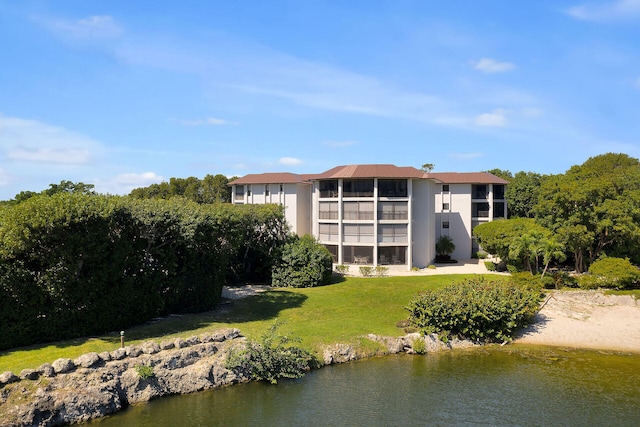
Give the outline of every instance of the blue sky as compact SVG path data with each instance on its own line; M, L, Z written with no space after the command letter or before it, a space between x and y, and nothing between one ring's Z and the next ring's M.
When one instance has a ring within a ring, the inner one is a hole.
M640 158L640 0L548 1L467 0L461 1L396 0L392 1L286 0L254 1L0 0L0 199L9 199L22 190L40 191L62 180L91 182L99 192L119 194L170 178L222 173L229 176L260 172L317 173L341 164L382 163L419 167L426 162L435 164L435 171L477 171L496 168L558 174L596 154L619 151Z

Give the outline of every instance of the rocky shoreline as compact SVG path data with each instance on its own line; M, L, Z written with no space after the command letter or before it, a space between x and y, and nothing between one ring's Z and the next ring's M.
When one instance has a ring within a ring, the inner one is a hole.
M19 426L53 426L85 422L114 413L130 405L173 394L185 394L248 381L246 377L240 377L225 367L229 351L244 344L245 339L238 329L223 329L210 334L160 343L149 342L136 346L129 346L109 352L84 354L76 359L59 359L49 364L43 364L37 369L25 369L19 375L9 372L0 373L0 427ZM414 347L427 353L474 346L470 341L454 340L448 343L441 342L436 335L424 336L413 334L395 338L370 334L366 337L383 345L383 354L415 353ZM321 362L325 365L348 362L367 357L358 353L354 347L346 344L337 344L324 349ZM416 346L418 339L424 342Z

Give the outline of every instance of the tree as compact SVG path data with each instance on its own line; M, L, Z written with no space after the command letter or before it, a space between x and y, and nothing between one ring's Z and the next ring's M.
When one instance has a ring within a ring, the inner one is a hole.
M566 258L565 249L563 245L554 237L550 237L543 240L539 243L539 247L541 254L542 252L544 267L541 276L544 277L551 261L555 259L560 262L563 262Z
M513 178L509 180L509 184L507 187L505 196L507 201L509 217L533 218L534 214L533 210L538 200L539 191L541 183L544 177L538 173L521 171L515 174Z
M322 245L315 240L315 238L309 235L305 235L300 238L295 238L289 243L285 244L282 249L280 258L273 267L272 280L272 285L279 287L311 287L325 285L330 283L332 272L332 257L329 251Z
M439 258L449 260L450 256L455 250L455 245L452 239L448 236L442 235L436 243L436 252Z
M534 210L538 221L558 235L560 242L573 251L576 271L581 273L606 250L611 254L628 254L639 259L640 223L640 161L625 154L608 153L588 159L583 165L573 167L564 174L545 178L541 184L539 198Z
M182 197L200 204L223 203L230 203L231 199L231 189L228 185L229 179L225 176L220 174L214 175L207 174L202 180L195 177L181 178L171 178L168 182L164 182L157 184L153 184L147 187L137 188L131 191L130 196L137 198L151 198L168 199L172 197Z
M435 166L435 164L431 163L426 163L422 165L420 169L425 172L428 173L432 172Z
M511 180L513 177L512 173L508 170L504 170L496 168L486 171L487 172L499 177L508 181L512 181Z

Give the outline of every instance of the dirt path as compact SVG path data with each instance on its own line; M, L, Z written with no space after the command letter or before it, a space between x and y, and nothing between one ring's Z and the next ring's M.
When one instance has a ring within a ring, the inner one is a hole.
M556 291L549 294L547 302L536 316L536 322L519 336L515 342L593 349L600 349L635 352L640 353L640 301L630 296L620 296L606 295L598 291Z

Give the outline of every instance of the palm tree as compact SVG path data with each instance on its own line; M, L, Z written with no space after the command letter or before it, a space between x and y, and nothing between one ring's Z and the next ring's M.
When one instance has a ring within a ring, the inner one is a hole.
M455 244L454 244L452 239L448 236L441 236L436 244L436 252L439 259L446 260L450 260L450 255L454 252L455 248Z
M564 251L564 246L556 240L552 238L542 240L540 246L542 251L544 267L541 277L545 277L544 276L552 259L556 259L557 261L562 262L566 259L566 255Z

